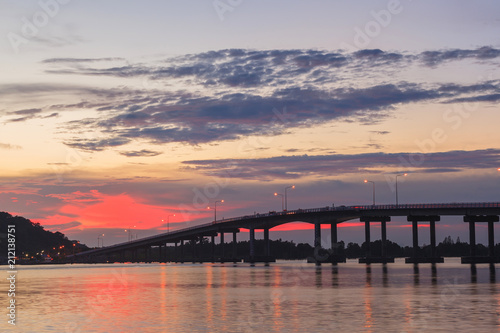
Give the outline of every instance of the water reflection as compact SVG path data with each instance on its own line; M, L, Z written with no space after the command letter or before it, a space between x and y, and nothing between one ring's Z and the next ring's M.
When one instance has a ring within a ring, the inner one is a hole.
M332 287L338 287L339 285L339 269L337 265L332 265Z
M438 282L437 273L437 268L436 263L432 263L431 266L431 284L434 286L436 286Z
M382 274L383 272L382 278L383 286L387 288L389 286L388 269L387 264L382 264Z
M322 286L322 266L316 266L315 269L315 284L317 288L321 288Z
M446 263L437 265L423 264L411 266L403 263L362 265L348 263L330 267L324 265L320 267L303 263L277 263L270 266L258 265L254 267L241 264L234 268L231 264L177 265L129 265L87 266L83 269L61 268L55 271L26 268L23 272L21 303L24 314L22 331L42 333L51 332L94 332L98 333L137 332L153 333L158 332L306 332L337 331L341 332L378 331L400 332L441 331L498 331L500 306L495 265L476 265L468 267L455 261L452 265ZM0 324L0 332L9 331ZM65 322L74 325L66 330ZM46 304L57 311L48 311Z

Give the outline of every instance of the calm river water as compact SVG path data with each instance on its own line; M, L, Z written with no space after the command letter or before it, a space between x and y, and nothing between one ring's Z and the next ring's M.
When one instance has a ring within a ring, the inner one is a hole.
M4 313L0 332L107 332L378 332L447 332L455 330L462 332L500 332L500 305L498 268L487 265L461 265L458 259L447 259L445 263L436 265L420 264L417 269L400 261L384 266L380 264L364 265L354 261L336 266L324 265L319 268L302 262L280 262L266 266L259 264L252 268L249 264L120 264L19 266L16 284L17 323L15 327L8 324L6 318L8 302L6 278L1 279L2 292L0 299ZM7 268L1 265L3 274L7 277Z

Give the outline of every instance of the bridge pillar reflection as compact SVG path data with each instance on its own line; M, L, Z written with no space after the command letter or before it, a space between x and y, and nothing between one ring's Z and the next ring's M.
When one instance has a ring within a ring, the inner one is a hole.
M464 263L500 263L500 257L495 256L494 245L494 223L499 221L499 215L466 215L463 219L465 223L469 223L469 235L470 257L462 257L461 262ZM477 256L476 248L475 222L488 222L488 256Z
M436 248L435 223L436 221L440 221L440 216L436 215L425 215L421 216L411 215L407 216L407 220L412 222L413 253L412 257L406 258L405 261L407 263L411 263L415 264L422 263L440 263L444 262L444 258L437 256ZM419 252L418 239L418 222L429 222L430 240L430 256L421 256Z

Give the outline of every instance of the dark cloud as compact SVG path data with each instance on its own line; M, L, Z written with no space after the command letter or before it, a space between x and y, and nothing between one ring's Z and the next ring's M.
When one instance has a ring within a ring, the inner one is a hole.
M120 152L121 155L129 157L150 157L157 156L163 153L160 152L143 149L139 151L128 151Z
M472 151L453 151L423 154L417 153L370 153L351 155L336 154L324 155L305 155L281 156L269 158L253 159L192 160L183 162L187 168L208 175L227 178L253 179L268 181L278 179L297 179L309 176L332 176L353 173L382 173L385 168L396 168L403 171L430 173L440 173L457 172L467 169L496 169L500 163L500 149L487 149Z
M74 221L70 222L61 224L47 225L46 224L45 229L52 231L63 231L71 229L79 226L83 224L82 223L77 221Z
M483 60L487 60L494 59L500 57L500 50L487 46L486 46L473 50L455 49L451 50L431 51L427 51L422 53L417 57L427 66L434 67L444 62L461 60L468 59Z

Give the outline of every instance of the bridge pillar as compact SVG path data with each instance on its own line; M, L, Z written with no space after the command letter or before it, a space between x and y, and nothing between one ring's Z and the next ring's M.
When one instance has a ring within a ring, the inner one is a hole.
M211 259L212 263L215 262L215 235L211 235Z
M268 257L270 256L270 246L269 233L269 229L267 228L265 229L264 230L264 242L265 252L265 256Z
M180 262L183 263L184 261L184 240L181 240L180 243Z
M366 258L372 257L371 256L371 248L370 226L370 221L366 220L368 221L364 221L365 225L365 234L366 252Z
M221 262L224 262L225 254L225 244L224 233L222 230L220 233L220 238L221 256Z
M435 215L419 216L409 215L411 216L407 216L407 221L412 221L413 251L413 256L405 259L405 263L411 263L415 264L422 263L440 263L444 262L444 258L437 256L436 249L435 222L440 220L440 216ZM430 245L431 249L429 257L423 257L419 256L418 235L418 222L429 222L430 240Z
M360 218L360 221L365 223L365 240L367 248L366 258L360 258L359 263L364 263L368 264L373 263L389 263L394 262L394 257L387 257L387 232L386 230L387 222L391 221L391 216L365 216ZM381 222L381 250L380 257L376 257L372 256L371 250L370 223L373 222Z
M468 215L464 216L464 222L469 223L469 237L470 253L470 257L462 257L461 262L464 263L496 263L500 262L500 258L495 256L494 245L494 222L499 222L499 216L495 215ZM475 225L476 222L488 222L488 256L484 257L478 257L476 254L476 248Z
M381 257L385 258L386 256L386 247L387 243L386 228L386 222L387 221L383 220L381 222Z
M233 261L236 262L237 258L237 232L233 232Z
M339 252L339 248L337 222L335 222L330 224L331 236L331 248L330 259L329 261L333 264L331 265L335 265L338 263L345 263L346 259L345 255L341 255Z
M253 262L255 257L255 229L251 228L250 231L249 235L250 239L249 238L250 252L250 262Z
M191 240L192 250L192 263L196 263L196 256L197 258L196 251L197 253L196 248L196 238L194 238Z
M315 236L314 241L314 257L315 263L317 266L321 265L320 250L321 252L321 224L319 223L315 223L315 227L314 232Z
M494 257L495 256L494 245L495 247L494 240L494 222L492 221L488 221L488 254L490 257Z
M163 252L164 252L162 248L163 248L163 244L160 244L158 248L159 250L159 256L158 260L160 264L161 263L165 261L163 260L164 258Z

